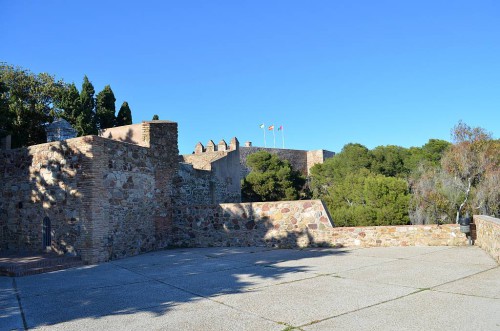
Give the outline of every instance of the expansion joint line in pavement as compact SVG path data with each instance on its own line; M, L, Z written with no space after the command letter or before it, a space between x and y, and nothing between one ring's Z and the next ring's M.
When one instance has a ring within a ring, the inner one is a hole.
M13 286L18 304L22 320L24 330L28 330L28 328L24 312L21 302L21 301L15 277L13 277L12 280Z
M252 315L265 320L275 323L284 325L282 322L276 321L257 314L249 311L243 310L225 303L217 300L209 296L202 295L174 285L168 283L148 276L120 265L116 265L119 267L128 271L136 274L158 283L169 286L192 295L195 297L203 298L213 302L235 310L247 314ZM294 327L294 329L298 329L298 327ZM241 269L239 268L233 268L236 269Z
M391 299L380 302L370 305L357 309L349 311L336 315L325 318L320 320L316 320L299 326L297 327L300 328L316 324L325 321L336 318L341 316L360 311L373 307L378 306L383 304L401 299L429 290L428 288L422 288L424 289L419 289L411 293Z
M475 295L459 293L451 292L437 290L434 288L444 285L452 283L460 280L464 280L490 271L495 269L500 268L500 266L496 266L494 267L480 271L476 273L466 276L456 279L437 285L433 286L434 287L429 288L429 290L437 292L448 293L453 293L458 295L462 295L474 297L482 297L480 296L475 296Z

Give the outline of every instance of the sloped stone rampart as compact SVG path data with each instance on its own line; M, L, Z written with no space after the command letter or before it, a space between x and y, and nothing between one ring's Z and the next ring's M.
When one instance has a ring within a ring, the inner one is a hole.
M475 227L476 232L475 241L475 245L480 247L491 255L496 261L500 263L500 219L488 216L482 215L474 215L473 220Z
M221 246L259 246L282 247L305 247L313 243L318 245L324 233L333 228L325 207L320 200L312 200L308 201L293 201L250 203L229 203L217 205L189 206L182 208L177 208L174 214L174 224L172 236L172 246L200 247Z

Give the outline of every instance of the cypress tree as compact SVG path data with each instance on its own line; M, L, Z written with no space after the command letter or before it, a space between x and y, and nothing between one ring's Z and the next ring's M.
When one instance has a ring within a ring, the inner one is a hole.
M129 107L128 102L125 101L121 106L117 116L116 119L116 126L128 125L132 124L132 116L131 111Z
M102 91L97 94L96 115L97 116L98 128L101 129L110 128L115 126L115 103L116 99L110 85L106 85Z
M77 124L77 119L80 114L82 110L80 99L80 95L74 83L72 83L66 88L62 94L61 99L58 103L58 108L62 109L61 117L68 121L72 126L76 128Z
M159 120L159 116L156 114L155 114L152 119L153 120Z
M82 89L80 93L81 112L78 115L76 119L76 127L79 136L93 134L97 134L97 129L95 115L95 100L94 98L95 90L91 82L89 81L87 76L85 75L82 85Z

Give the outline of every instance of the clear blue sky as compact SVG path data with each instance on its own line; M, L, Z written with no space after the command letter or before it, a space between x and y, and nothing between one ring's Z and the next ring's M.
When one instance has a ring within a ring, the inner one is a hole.
M482 126L497 138L500 131L500 2L495 0L343 1L275 1L271 0L259 1L17 1L0 0L0 61L24 67L36 73L48 72L80 87L85 73L99 92L108 83L115 92L117 111L124 100L129 102L135 123L151 119L153 114L179 123L179 147L181 153L191 153L196 143L238 137L241 143L250 140L256 145L264 145L260 124L285 126L286 148L339 150L348 142L358 142L370 148L380 145L421 146L430 138L450 140L450 130L460 119L472 126ZM272 133L268 131L267 145L272 145ZM277 145L281 146L277 131Z

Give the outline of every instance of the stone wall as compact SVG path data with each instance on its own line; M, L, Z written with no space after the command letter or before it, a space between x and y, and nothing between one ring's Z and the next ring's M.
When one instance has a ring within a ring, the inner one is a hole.
M206 148L200 143L197 144L195 154L182 155L182 161L186 164L191 164L191 169L186 165L182 166L177 183L180 190L176 192L176 200L181 205L188 203L192 205L215 204L226 202L241 202L241 186L239 166L240 154L239 141L233 137L228 148L226 141L222 140L216 146L211 140Z
M473 220L475 227L475 245L480 247L491 255L496 261L500 263L500 219L488 216L482 215L474 215Z
M143 137L142 133L143 125L141 124L131 124L133 125L128 125L111 128L107 128L99 131L99 136L105 138L112 139L118 141L130 143L140 145L144 145Z
M332 157L336 154L335 153L330 151L324 150L319 150L307 151L307 175L310 175L310 169L316 164L322 164L327 159Z
M467 238L460 230L460 226L452 224L442 225L348 227L334 227L326 208L320 200L290 201L274 202L187 206L183 208L177 208L174 213L174 223L172 231L172 246L183 247L240 246L301 247L313 246L330 247L370 247L403 246L460 246L467 245Z
M195 169L192 164L182 162L179 166L178 176L174 180L174 190L172 199L175 206L200 205L211 205L223 202L241 202L241 193L238 185L237 190L231 190L230 186L233 182L228 182L231 178L222 179L217 176L211 171Z
M90 136L58 142L47 143L25 148L2 152L0 163L0 174L2 178L2 184L0 188L0 250L17 250L42 251L42 222L46 216L50 220L53 240L52 247L56 252L62 253L79 254L83 256L93 255L93 224L90 210L92 193L94 188L92 162L92 147L95 137Z
M52 239L51 246L55 252L80 255L85 262L92 263L136 254L169 245L172 222L172 211L173 179L178 175L177 123L165 121L153 121L141 123L143 146L92 136L83 137L2 152L0 163L0 175L2 179L0 190L0 250L42 251L42 220L47 217L51 220Z
M332 224L324 205L320 200L312 200L308 201L285 201L279 202L245 203L212 205L186 206L182 208L177 208L174 213L174 225L172 231L172 246L189 247L231 246L259 246L282 247L305 247L309 245L327 245L328 243L321 242L324 233L332 229Z
M128 144L97 137L93 147L94 160L93 165L96 170L92 204L94 229L94 246L98 249L92 258L96 261L105 261L116 258L134 255L154 249L156 244L155 235L155 220L152 212L155 208L157 203L154 198L155 192L155 179L156 159L151 157L149 148Z
M361 247L369 247L410 246L462 246L467 245L467 239L465 235L460 232L460 226L453 224L446 224L444 225L420 225L398 226L381 226L359 227L338 227L333 230L329 241L332 246Z
M12 138L11 135L6 135L4 136L2 135L2 131L0 129L0 150L10 150L11 148L11 142Z

